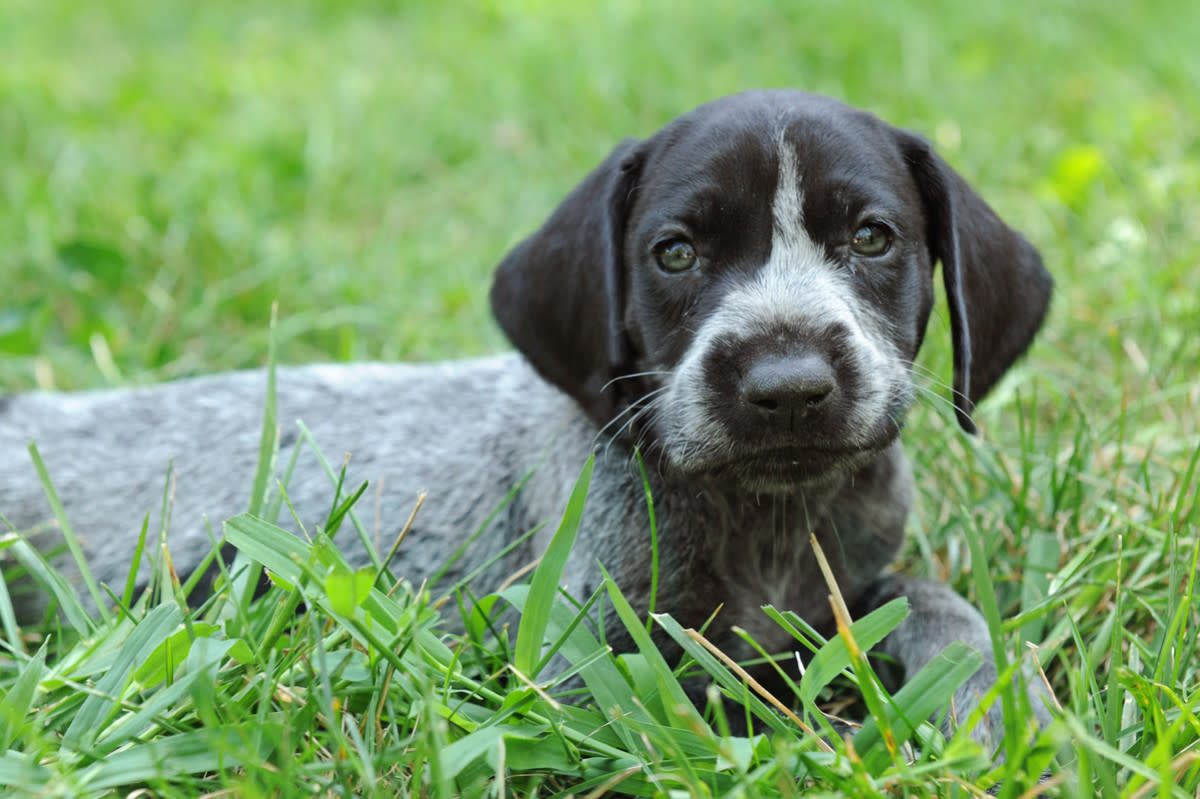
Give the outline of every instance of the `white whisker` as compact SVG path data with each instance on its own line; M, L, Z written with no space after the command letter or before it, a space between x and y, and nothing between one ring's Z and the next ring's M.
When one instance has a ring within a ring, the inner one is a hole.
M671 374L670 370L649 370L640 372L617 376L611 379L602 386L601 393L620 381L644 377L666 377Z

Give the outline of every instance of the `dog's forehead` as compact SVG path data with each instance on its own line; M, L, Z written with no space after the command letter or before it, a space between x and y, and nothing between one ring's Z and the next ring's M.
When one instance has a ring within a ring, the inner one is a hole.
M704 105L670 123L651 139L653 146L643 175L642 190L659 197L686 194L718 194L727 197L772 196L780 176L781 165L797 171L796 178L808 188L840 187L865 182L878 188L906 189L908 173L892 128L874 116L831 99L805 92L747 92Z

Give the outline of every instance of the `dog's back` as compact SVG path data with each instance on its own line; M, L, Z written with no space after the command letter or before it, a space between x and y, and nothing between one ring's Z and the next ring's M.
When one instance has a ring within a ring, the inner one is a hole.
M429 365L365 364L280 368L277 373L279 449L275 475L281 480L296 449L301 450L286 485L287 497L305 531L315 533L334 505L334 482L296 422L303 422L336 474L346 461L345 493L355 490L365 479L371 486L355 508L362 525L385 552L391 546L423 489L431 494L396 562L397 572L418 581L441 568L555 441L585 439L575 427L588 427L569 399L539 379L519 355ZM26 446L35 442L95 577L117 590L124 584L138 533L147 517L152 534L167 525L172 559L185 574L212 549L208 525L219 538L222 521L248 508L258 458L267 381L264 369L178 381L138 390L18 394L0 404L0 514L45 550L61 537ZM449 572L448 580L477 568L504 548L504 536L482 535ZM523 500L504 509L498 520L505 530L528 529L544 519L530 507L543 492L534 487ZM368 555L354 532L343 529L338 540L349 562L367 564ZM526 553L522 552L493 568L492 584ZM299 528L285 504L279 523L294 530ZM70 572L72 565L61 556L58 564ZM561 499L546 495L547 508ZM23 616L41 609L27 604Z

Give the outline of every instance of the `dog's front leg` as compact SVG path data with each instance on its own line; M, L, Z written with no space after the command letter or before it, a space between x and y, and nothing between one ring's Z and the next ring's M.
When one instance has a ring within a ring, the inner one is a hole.
M885 574L871 585L856 604L855 615L860 616L897 597L906 597L909 604L909 615L873 651L886 657L890 663L881 667L885 678L893 676L900 682L914 675L950 644L960 641L975 649L984 660L979 669L956 690L944 727L947 732L957 723L964 722L983 696L996 682L997 670L988 629L982 613L947 586L932 581ZM998 700L991 706L981 722L971 732L972 737L986 746L997 746L1004 734L1003 710ZM1029 681L1029 697L1034 715L1041 727L1049 724L1051 718L1047 708L1047 698L1040 682ZM900 673L892 675L890 670L893 666Z

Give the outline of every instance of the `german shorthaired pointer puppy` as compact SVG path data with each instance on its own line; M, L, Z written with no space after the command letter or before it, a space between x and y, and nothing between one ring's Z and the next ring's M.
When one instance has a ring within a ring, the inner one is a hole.
M766 603L795 611L820 630L834 625L809 535L816 534L849 605L859 614L904 594L911 614L880 647L911 674L953 640L976 646L986 663L953 697L961 718L996 678L986 626L979 613L945 586L884 572L901 545L914 482L898 437L914 392L912 368L934 301L934 263L941 263L953 339L953 402L960 425L973 431L972 408L1027 348L1047 309L1052 282L1033 246L1006 225L923 140L832 99L785 90L744 93L702 105L645 140L623 141L499 267L491 293L493 311L518 353L429 365L318 365L278 370L281 465L304 447L286 489L304 525L320 523L331 504L331 481L290 425L302 419L326 451L351 453L348 478L380 488L381 541L393 541L420 488L430 494L393 567L416 582L438 570L526 474L533 475L444 579L451 582L489 563L510 543L540 524L541 531L484 570L472 588L486 591L541 554L587 455L598 455L584 520L563 580L574 595L586 596L598 586L603 563L635 607L646 610L650 588L650 527L635 447L644 461L657 514L660 560L657 609L698 628L723 604L710 633L735 658L753 654L729 629L739 625L768 650L786 651L794 642L759 610ZM175 478L169 542L175 567L186 573L210 551L205 519L217 524L244 509L257 457L265 373L249 370L141 389L14 395L0 400L0 511L21 533L53 537L51 514L25 447L36 441L97 579L120 589L143 518L157 519L169 466ZM974 734L993 742L1003 727L997 706ZM341 541L352 563L369 560L354 535ZM619 623L608 622L610 644L629 648ZM43 609L27 599L26 615Z

